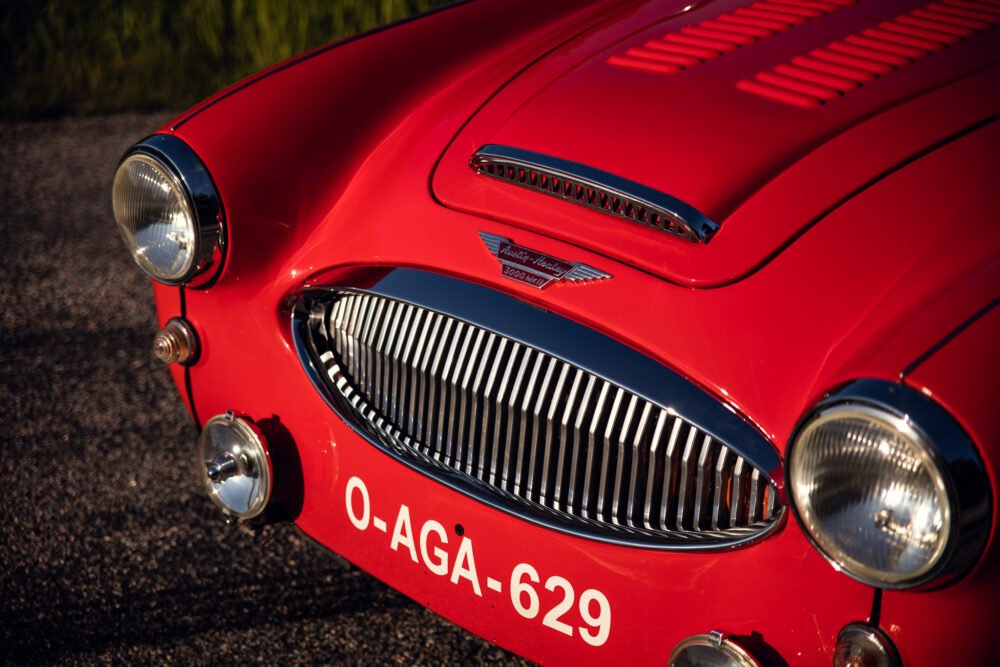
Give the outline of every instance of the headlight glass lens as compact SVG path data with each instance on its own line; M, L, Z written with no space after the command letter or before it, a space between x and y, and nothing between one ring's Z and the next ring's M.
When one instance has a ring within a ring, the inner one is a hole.
M939 562L949 542L952 515L946 478L936 461L931 444L908 422L879 408L852 404L832 406L814 415L800 431L789 454L789 480L794 506L802 523L822 552L843 570L860 581L881 587L902 588L919 583Z
M117 171L113 186L113 207L116 223L126 245L141 268L154 279L170 284L177 284L185 281L192 274L197 257L198 230L197 221L184 187L169 169L153 157L140 153L135 153L124 160Z

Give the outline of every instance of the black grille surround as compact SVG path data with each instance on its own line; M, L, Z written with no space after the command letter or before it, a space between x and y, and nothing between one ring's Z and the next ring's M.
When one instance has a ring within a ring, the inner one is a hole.
M343 286L314 289L298 294L292 323L298 352L315 385L341 418L383 451L454 489L528 520L584 537L626 545L679 550L728 548L758 539L778 526L785 512L772 479L780 476L780 460L771 445L752 427L701 390L654 361L594 331L486 288L420 271L387 268L375 284L359 290L346 278Z

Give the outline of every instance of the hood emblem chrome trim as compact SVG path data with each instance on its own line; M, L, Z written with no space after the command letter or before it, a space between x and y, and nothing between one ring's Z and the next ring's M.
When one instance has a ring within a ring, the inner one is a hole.
M482 147L472 155L470 166L477 173L518 185L682 237L694 243L705 243L718 230L719 225L691 206L665 193L604 171L566 160L513 147L490 144Z
M543 290L550 285L564 280L576 282L613 278L611 274L582 263L571 263L514 243L511 239L480 231L479 235L489 250L501 263L501 275L509 279Z

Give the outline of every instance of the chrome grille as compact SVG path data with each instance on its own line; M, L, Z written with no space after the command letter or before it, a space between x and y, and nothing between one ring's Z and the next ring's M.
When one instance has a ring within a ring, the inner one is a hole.
M596 538L666 547L693 548L742 542L766 532L782 513L774 483L730 444L720 441L681 416L587 370L512 338L428 308L362 291L328 292L309 306L306 329L313 358L342 416L395 455L422 470L443 476L449 484L521 515Z

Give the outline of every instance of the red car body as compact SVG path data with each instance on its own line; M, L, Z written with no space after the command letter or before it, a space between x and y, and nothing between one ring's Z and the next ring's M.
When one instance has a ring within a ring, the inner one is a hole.
M220 193L228 236L221 270L206 286L155 287L160 323L182 315L198 333L202 352L195 364L170 368L195 421L233 409L254 420L273 447L276 504L309 536L446 618L520 655L542 663L664 664L682 638L715 630L752 639L763 662L829 665L841 627L867 621L886 632L906 665L987 664L1000 608L1000 569L991 514L988 543L969 570L927 590L878 591L831 568L790 515L782 470L769 470L784 508L775 529L748 545L707 551L678 551L617 544L543 526L450 487L380 451L334 413L302 367L289 321L291 302L302 290L389 267L461 279L583 325L671 369L741 416L782 456L799 420L826 392L861 377L901 383L945 407L977 445L995 500L1000 444L994 385L1000 374L1000 236L996 200L1000 146L1000 5L994 0L829 0L593 1L479 0L458 5L302 56L235 85L163 126L200 156ZM488 143L508 145L585 164L671 194L719 223L709 242L698 243L475 172L469 158ZM612 278L583 283L559 282L543 290L506 277L478 233L497 235L543 255L594 267ZM886 51L870 43L898 24L913 28ZM718 42L719 21L747 37Z

